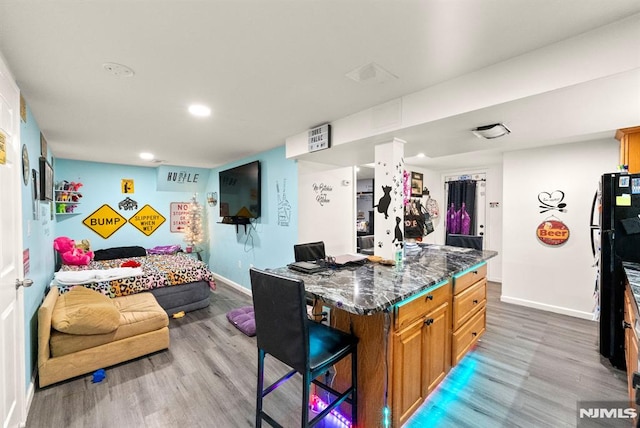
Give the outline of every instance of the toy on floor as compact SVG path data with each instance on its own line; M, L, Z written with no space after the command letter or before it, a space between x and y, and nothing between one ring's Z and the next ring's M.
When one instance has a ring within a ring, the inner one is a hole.
M106 377L106 373L104 369L99 369L93 373L92 379L92 383L98 383L105 379Z
M173 314L172 318L176 319L181 318L185 316L185 312L183 311L179 311L181 312L178 312L174 314Z

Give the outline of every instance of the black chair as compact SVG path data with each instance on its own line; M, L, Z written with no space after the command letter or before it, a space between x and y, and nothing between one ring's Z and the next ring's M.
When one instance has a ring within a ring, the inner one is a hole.
M483 236L472 235L452 234L447 234L446 239L446 245L459 247L470 248L479 250L483 250Z
M323 241L301 244L294 244L294 254L295 262L320 262L324 263L326 260L325 246ZM321 317L324 322L328 313L324 312L320 313L312 313L312 316ZM309 306L314 306L314 300L310 298L306 298L306 304Z
M357 425L357 337L308 319L306 311L304 281L295 280L251 267L250 272L255 319L258 353L257 392L256 397L256 427L261 427L263 419L276 428L281 426L263 410L263 399L271 392L297 372L303 376L302 409L301 427L313 427L333 409L343 402L351 404L353 425ZM328 372L329 368L348 355L351 355L351 386L342 394L316 378ZM310 421L308 416L310 387L312 383L318 387L330 393L335 399L322 411ZM270 386L264 388L264 361L267 353L293 369Z
M367 255L374 255L374 235L365 235L357 237L358 250L359 253Z
M323 241L316 242L302 244L298 244L294 245L294 253L295 261L298 262L303 261L308 262L323 261L326 259L325 246Z

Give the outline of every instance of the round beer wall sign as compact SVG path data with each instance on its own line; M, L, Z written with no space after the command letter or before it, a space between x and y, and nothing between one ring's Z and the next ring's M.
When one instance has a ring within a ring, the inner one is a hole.
M543 221L537 228L536 233L538 239L545 244L554 246L564 244L569 238L570 233L568 227L562 222L558 220L550 220L552 219Z

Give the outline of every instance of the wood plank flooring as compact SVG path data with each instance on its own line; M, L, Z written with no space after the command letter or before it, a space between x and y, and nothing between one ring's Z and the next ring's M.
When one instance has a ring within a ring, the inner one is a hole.
M251 298L219 283L217 292L212 293L211 306L170 321L171 348L167 350L107 369L107 378L100 383L92 384L90 374L36 391L28 414L27 427L91 427L118 428L141 427L254 427L256 363L257 357L255 338L248 338L230 324L225 315L230 309L251 304ZM583 400L626 400L626 376L601 360L597 350L597 323L499 302L500 284L488 283L487 332L475 350L459 364L416 414L406 423L404 427L576 427L576 402ZM295 376L265 399L265 409L286 427L299 426L301 377ZM287 368L268 357L265 371L268 381L274 382ZM324 426L338 426L330 421Z

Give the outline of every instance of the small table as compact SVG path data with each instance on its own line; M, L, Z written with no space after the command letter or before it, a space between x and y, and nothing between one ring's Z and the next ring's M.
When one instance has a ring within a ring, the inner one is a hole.
M197 247L193 247L190 252L187 247L186 251L185 249L185 254L191 256L195 255L199 261L202 261L202 257L201 254L203 250L202 249Z

